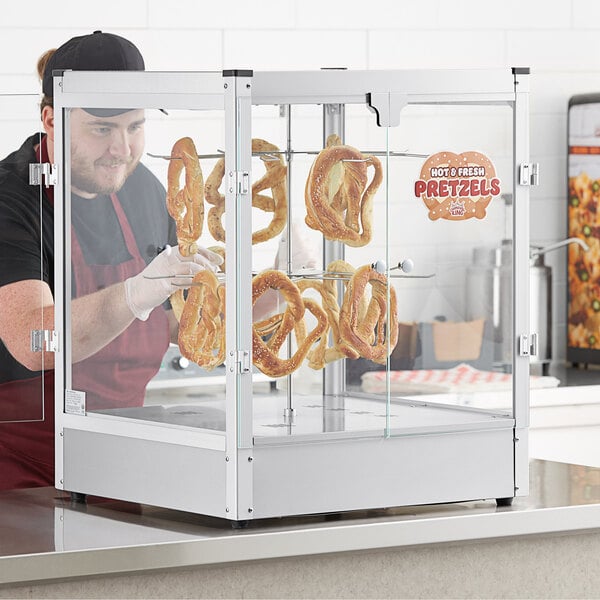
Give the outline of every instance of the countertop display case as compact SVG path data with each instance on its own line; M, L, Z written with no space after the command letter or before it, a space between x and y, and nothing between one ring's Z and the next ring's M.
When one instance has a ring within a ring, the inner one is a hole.
M528 160L528 68L496 71L366 71L324 70L311 72L135 73L66 72L55 75L56 213L56 484L60 489L194 512L240 522L260 518L481 499L507 502L528 492L527 440L530 354L535 341L528 318L528 197L535 170ZM512 245L511 293L504 308L512 322L512 352L499 363L493 351L496 332L484 306L479 317L465 286L474 247ZM133 321L121 310L128 277L144 278L144 287L166 285L173 248L163 250L170 243L189 262L206 248L225 257L221 267L176 275L172 298ZM203 371L224 373L225 383L149 386L173 344ZM501 194L512 194L513 203L500 202Z

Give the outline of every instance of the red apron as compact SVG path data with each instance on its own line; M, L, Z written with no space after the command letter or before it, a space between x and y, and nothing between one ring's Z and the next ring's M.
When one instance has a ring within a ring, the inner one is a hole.
M74 390L86 392L86 406L88 411L109 408L142 406L147 383L157 373L169 343L169 326L165 311L159 307L153 311L145 322L136 319L123 333L94 355L72 366L72 386ZM111 198L131 259L118 265L86 265L76 234L72 231L71 259L74 271L77 296L87 295L124 280L142 271L146 265L138 250L131 227L116 195L112 193Z
M125 331L92 357L73 365L73 389L86 392L86 410L142 405L147 382L156 374L169 343L169 328L167 318L163 308L156 308L145 323L136 319ZM44 415L41 421L0 424L0 490L5 489L54 485L54 371L47 371L43 376L23 381L0 384L0 403L24 407L29 402L34 418L41 418L40 411L42 385L44 390ZM131 228L117 196L113 194L111 198L131 259L117 265L86 265L77 237L72 229L72 264L77 297L87 295L139 273L147 265L140 254ZM22 418L23 412L19 411L17 417Z

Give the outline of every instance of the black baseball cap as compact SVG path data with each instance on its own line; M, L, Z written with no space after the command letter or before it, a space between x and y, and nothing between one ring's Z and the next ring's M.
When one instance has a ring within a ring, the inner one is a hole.
M42 84L42 89L45 96L53 97L53 70L109 71L143 71L145 67L144 60L139 50L132 42L116 34L106 33L98 30L90 34L72 38L61 46L52 54L45 67ZM98 116L110 116L123 113L132 109L107 109L85 108L86 112Z

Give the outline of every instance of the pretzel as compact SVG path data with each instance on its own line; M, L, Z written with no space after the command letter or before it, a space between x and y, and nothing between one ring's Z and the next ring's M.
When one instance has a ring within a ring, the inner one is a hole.
M272 377L279 377L287 375L296 370L304 359L312 346L326 330L327 316L317 303L309 299L303 300L297 287L283 272L272 270L267 270L254 277L252 285L253 299L253 305L269 289L276 289L281 293L287 304L284 312L280 314L253 325L252 338L253 362L266 375ZM278 352L293 329L295 333L298 347L295 353L289 358L285 359L279 358ZM313 330L306 335L303 320L306 308L316 317L317 323ZM267 343L261 338L268 333L273 333Z
M324 331L316 347L307 353L308 366L316 370L322 369L327 363L336 359L326 360L326 354L336 350L332 347L328 347L329 330L331 329L329 315L327 315L327 320ZM309 279L304 279L297 282L298 288L302 294L308 289L314 289L321 295L323 307L324 305L324 295L322 282ZM307 299L303 297L305 303Z
M365 265L357 270L350 278L339 316L339 329L341 339L359 353L361 357L368 359L374 362L383 363L396 345L398 340L398 326L396 292L393 286L389 287L389 305L390 322L386 324L388 308L387 302L388 288L386 276L377 272L371 265ZM368 283L372 286L372 293L366 314L360 319L360 302Z
M207 226L211 234L216 241L225 242L225 231L221 223L221 218L225 210L225 196L218 191L224 176L225 170L225 159L220 157L212 171L208 176L205 185L205 198L207 202L214 206L208 210L207 221Z
M170 215L175 221L179 250L182 256L190 256L198 251L197 241L201 234L204 216L203 195L203 178L195 146L193 140L187 136L178 140L172 148L167 177L167 208ZM170 296L170 301L174 314L179 322L185 301L183 290L178 290ZM185 187L180 188L181 171L185 168Z
M172 294L169 299L174 315L178 322L180 322L185 302L184 291L183 289L179 289ZM219 273L225 273L225 249L221 246L212 246L207 249L219 255L223 259L223 263L218 268Z
M337 282L333 277L326 277L322 282L311 279L304 279L297 282L298 287L303 294L309 288L317 291L321 297L322 306L327 316L327 328L316 347L307 355L309 367L317 370L321 369L327 364L343 358L355 359L360 357L359 353L341 339L339 332L339 312ZM354 273L355 269L349 264L342 260L331 261L327 268L326 273ZM359 309L359 321L366 312L366 300L362 297ZM332 335L332 345L328 346L329 330ZM343 280L346 287L348 282Z
M185 304L185 299L183 289L179 289L169 296L169 301L171 305L174 315L178 322L182 321L181 320L181 315L183 311Z
M168 171L167 202L168 212L176 223L177 234L179 249L182 256L189 256L199 251L196 243L202 232L204 213L203 199L204 191L204 184L197 153L195 146L191 138L185 137L177 141L172 148ZM185 186L180 189L180 174L185 167Z
M262 155L261 160L265 163L266 173L252 185L252 206L266 212L273 212L273 217L268 227L262 229L252 233L252 244L262 243L280 234L287 221L287 168L280 154L273 154L273 156ZM222 217L225 211L225 196L219 192L225 172L225 159L221 158L217 162L213 170L207 178L205 188L205 195L206 201L213 206L208 212L207 225L211 234L216 241L225 242L225 230L222 224ZM252 139L252 152L279 153L279 149L274 145L262 139ZM260 193L270 188L272 196Z
M283 317L283 313L278 313L270 317L257 322L253 322L253 326L256 332L262 337L268 336L274 333L274 332L280 325L282 321Z
M305 222L311 228L322 232L328 240L339 241L354 247L364 246L370 242L372 235L372 205L373 197L380 185L383 177L381 163L375 156L365 156L359 150L347 145L342 145L339 136L332 135L328 138L326 148L321 151L312 166L306 183L305 200L307 211ZM374 175L368 186L367 165L374 167Z
M215 274L208 270L204 270L197 273L194 277L181 316L178 339L179 346L183 356L203 367L207 370L211 370L225 361L225 286L219 284Z
M226 258L225 249L223 246L211 246L207 248L208 250L213 252L221 257L223 261L219 266L218 269L219 272L224 273L226 272L225 269L226 268L225 263Z

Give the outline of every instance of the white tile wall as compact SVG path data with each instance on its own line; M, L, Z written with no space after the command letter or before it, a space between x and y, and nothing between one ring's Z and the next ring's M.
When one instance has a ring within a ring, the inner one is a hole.
M487 30L492 29L505 30L560 29L571 20L571 0L554 0L550 3L543 0L505 0L501 2L497 2L486 0L455 0L451 2L440 2L439 21L439 27L469 30L476 28Z
M92 6L88 3L75 0L61 0L50 5L40 0L27 0L27 2L5 3L2 8L2 16L1 25L2 29L10 30L16 28L21 28L29 30L29 41L37 35L35 31L61 29L66 28L70 30L80 29L125 28L133 27L142 28L147 27L148 15L148 0L129 0L125 3L121 0L103 0L101 5ZM54 40L55 45L63 38L59 37ZM22 44L19 48L26 46Z
M375 0L369 4L358 0L175 0L169 3L162 0L106 0L92 11L88 3L71 0L58 0L50 5L39 0L3 4L0 36L0 93L36 92L35 63L40 53L72 36L100 28L127 36L141 47L150 70L200 70L247 66L256 69L296 69L341 66L352 68L449 68L531 66L531 154L541 167L541 185L532 191L531 241L546 243L562 238L566 231L564 200L566 181L566 107L570 95L600 90L600 3L595 0L457 0ZM555 271L556 355L564 355L564 305L565 283L564 256L560 250L548 259ZM15 118L1 113L0 121L13 121L0 142L2 152L13 145Z
M224 31L223 62L225 68L242 67L266 70L270 69L283 70L318 69L322 67L344 67L356 69L367 69L367 43L368 35L366 30L325 31L321 30L269 30L240 30Z
M221 0L217 2L209 2L205 0L176 0L172 2L166 2L162 0L147 0L145 9L148 17L148 28L153 29L169 28L177 30L186 29L214 29L223 30L234 29L253 30L276 29L294 29L296 25L295 13L296 9L296 0L266 0L254 1L232 0Z
M422 29L408 30L371 30L369 37L369 68L376 68L489 68L499 67L505 65L505 34L501 31L473 31L468 33L458 30Z
M402 29L408 29L422 26L424 20L436 23L440 0L426 0L420 3L412 2L398 2L394 0L379 0L368 6L361 2L354 0L342 3L319 0L307 0L298 2L296 27L303 29L324 29L328 30L351 29L362 30L399 29L398 24L402 24Z

